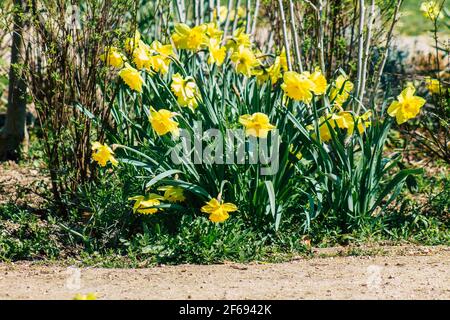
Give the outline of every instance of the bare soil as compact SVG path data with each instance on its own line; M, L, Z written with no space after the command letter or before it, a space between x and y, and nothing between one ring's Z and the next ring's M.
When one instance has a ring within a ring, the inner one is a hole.
M5 204L9 202L18 204L18 205L39 207L44 201L42 197L38 195L40 191L43 193L48 184L48 178L45 176L37 169L26 166L21 166L16 163L11 161L12 162L0 163L0 205Z
M392 250L380 256L339 256L340 250L316 251L316 257L311 259L299 258L289 262L276 264L241 264L164 266L142 269L114 269L92 268L73 269L60 265L43 266L31 263L0 264L0 299L71 299L75 294L97 293L99 299L450 299L450 247L409 247Z

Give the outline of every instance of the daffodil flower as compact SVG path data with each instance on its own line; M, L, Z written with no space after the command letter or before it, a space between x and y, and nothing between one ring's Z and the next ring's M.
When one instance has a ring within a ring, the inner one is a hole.
M141 93L144 81L138 70L137 70L127 63L126 63L124 68L119 72L119 75L123 80L131 89Z
M140 213L145 215L154 214L161 210L160 208L155 208L153 207L158 206L162 203L160 201L165 199L161 196L157 194L151 193L149 195L145 196L137 196L129 198L128 200L133 201L135 201L133 208L133 212L136 213Z
M158 188L159 191L164 191L164 199L170 202L182 202L186 199L184 195L184 189L180 187L173 186L167 185L169 186L163 186Z
M215 223L218 223L226 221L229 217L229 212L233 212L238 210L238 208L235 204L231 203L223 203L223 201L220 201L214 198L215 199L212 199L204 205L201 209L202 212L205 213L209 214L209 220Z
M108 47L106 48L105 49L105 53L100 56L100 59L105 62L107 66L111 66L117 68L122 68L126 59L124 55L121 53L119 51L116 47Z
M184 78L178 73L177 73L172 76L172 81L171 88L173 92L177 98L177 102L183 107L188 107L194 110L198 105L198 100L200 100L200 93L195 81L192 77L188 77Z
M111 148L107 145L106 144L102 144L99 142L94 142L92 146L92 152L93 150L92 159L97 162L100 166L105 167L109 161L114 166L118 166L118 161L113 157L114 153Z
M261 64L256 57L251 49L242 45L232 54L231 59L234 62L237 72L242 74L248 77L252 76L253 70Z
M269 131L277 128L271 124L267 115L263 113L255 113L252 115L248 114L244 115L239 118L239 122L245 127L247 136L253 136L261 138L266 138Z
M398 124L401 124L415 117L419 114L420 110L426 102L426 100L420 97L414 95L415 89L412 85L408 85L401 93L397 98L397 101L392 102L392 103L388 109L387 112L391 117L395 117Z
M177 136L179 135L178 123L172 119L174 117L178 114L165 109L161 109L157 111L151 107L149 119L152 127L159 136L162 136L170 132L172 135Z
M311 74L308 72L304 72L300 74L294 71L289 71L284 74L283 79L284 83L280 86L288 97L297 101L301 101L305 103L311 103L313 96L313 94L320 95L324 94L326 90L327 85L327 81L320 71L316 71Z
M180 23L175 25L175 30L172 35L172 39L177 49L184 49L194 51L198 51L207 44L207 34L206 36L207 29L207 25L202 25L191 28L185 24Z

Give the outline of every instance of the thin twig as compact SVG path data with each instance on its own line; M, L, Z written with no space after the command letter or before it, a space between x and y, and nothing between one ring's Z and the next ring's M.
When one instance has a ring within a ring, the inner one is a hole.
M374 20L375 8L375 0L371 0L371 7L368 19L366 40L365 42L364 59L362 69L361 80L359 90L359 95L358 99L361 103L358 106L357 110L357 114L359 114L363 100L365 92L366 81L367 75L367 69L369 58L372 36L372 28Z
M394 12L393 16L392 23L388 32L385 45L385 48L382 54L381 61L382 61L374 76L374 82L370 101L372 106L374 102L378 91L378 89L384 69L388 56L388 52L390 48L393 35L393 31L395 26L399 19L400 15L400 8L402 4L403 0L397 0L397 3Z
M288 70L292 70L292 64L291 60L289 42L288 37L286 20L284 10L283 4L283 0L278 0L279 7L281 20L282 20L282 27L284 44L286 53Z
M251 29L251 0L246 0L246 32L247 34L250 33Z
M296 59L300 72L303 72L303 65L302 65L300 49L298 38L297 30L295 21L294 6L293 0L289 0L290 20L291 30L292 34L295 53Z
M364 0L359 0L359 19L358 42L358 54L357 69L356 92L355 96L358 98L360 93L359 91L360 87L360 84L362 80L362 76L364 47L364 33L365 11L365 5ZM362 102L358 101L356 103L360 104ZM361 106L358 106L358 111L360 107Z
M251 31L251 35L253 36L256 30L256 26L258 18L259 11L260 5L260 0L256 0L254 13L252 26Z
M214 0L209 0L209 21L212 22L213 22L214 16Z
M227 35L230 22L230 13L232 9L233 1L234 0L228 0L227 12L226 19L224 27L224 31L223 40L225 43Z
M238 13L241 1L242 0L237 0L235 8L234 20L233 24L232 33L235 33L233 32L237 29L238 19Z
M319 9L318 7L317 12L318 18L317 16L318 22L318 45L320 64L321 69L322 73L326 73L325 61L324 46L324 29L322 17L323 17L323 9L324 5L323 0L319 0Z
M181 23L185 23L185 17L184 4L183 0L177 0L176 3L177 10L179 18L179 20Z

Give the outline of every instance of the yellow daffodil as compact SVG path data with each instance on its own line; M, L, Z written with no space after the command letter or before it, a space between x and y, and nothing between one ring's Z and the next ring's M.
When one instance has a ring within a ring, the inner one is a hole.
M154 129L156 133L160 136L164 135L170 132L172 135L177 136L179 135L179 130L178 126L179 124L171 118L173 118L178 114L165 109L161 109L157 111L151 107L150 113L149 120L153 129Z
M330 116L324 117L324 116L319 118L319 133L321 141L326 142L330 141L332 137L331 129L332 130L335 128L336 124L335 119L336 121L336 116ZM312 135L315 136L315 135L316 134Z
M268 71L271 81L272 84L276 84L281 77L282 79L282 74L281 72L283 67L282 66L281 59L280 57L276 57L274 62L272 66L269 67Z
M92 152L93 150L92 159L97 162L100 166L105 167L108 161L114 166L118 166L118 161L113 157L114 153L110 147L108 145L99 143L100 142L94 142L92 146Z
M220 6L219 11L219 22L221 23L225 22L228 14L228 11L227 6ZM217 9L214 9L213 11L213 15L214 19L217 19ZM231 18L231 11L230 14L230 21L232 21ZM233 18L234 20L234 17Z
M97 298L98 298L96 293L89 293L85 295L77 293L73 298L73 300L97 300Z
M178 104L183 107L188 107L194 110L198 105L198 99L200 99L200 93L195 81L192 77L183 78L179 73L173 74L171 88L173 92L177 97Z
M226 21L228 10L226 6L221 6L220 9L220 18L219 22L222 23ZM246 10L243 6L239 6L237 12L237 17L240 18L244 18L246 15ZM229 21L233 21L236 17L236 12L233 8L229 13ZM217 11L218 10L214 9L213 14L214 19L217 19Z
M234 63L237 72L249 77L252 75L254 68L258 67L260 64L258 60L251 49L246 47L242 45L232 54L231 59Z
M234 51L238 50L238 48L242 46L246 48L251 48L252 45L250 39L250 35L246 33L244 28L238 28L234 33L232 38L228 41L226 45L228 49Z
M299 160L301 160L303 157L302 153L298 151L297 153L295 150L295 148L293 144L292 143L289 147L289 152L293 155Z
M369 119L372 115L372 111L367 111L367 112L357 118L357 125L358 131L360 134L364 133L365 129L371 125L372 123Z
M239 6L237 12L237 14L238 18L242 18L246 17L246 10L243 6Z
M261 138L266 138L269 131L277 128L271 124L269 118L266 114L262 113L255 113L252 115L248 114L244 115L239 118L239 123L245 127L247 136L253 136Z
M133 53L134 49L138 46L141 39L141 35L139 31L136 30L134 37L130 38L127 38L125 41L125 48L126 52L131 53Z
M317 95L322 95L326 91L327 83L325 78L320 71L315 71L312 75L308 72L304 72L300 74L293 71L289 71L284 74L283 78L284 82L281 86L287 96L292 99L306 103L310 103L313 97L313 93Z
M160 201L165 199L163 197L157 194L151 193L147 196L137 196L129 198L128 200L133 201L135 201L133 208L133 212L136 213L140 213L145 215L152 214L153 214L162 209L153 207L158 206L162 203Z
M398 97L398 100L393 102L390 106L387 111L391 117L395 117L398 124L402 124L410 119L415 117L419 114L421 107L423 107L426 102L426 100L420 97L414 95L415 89L412 85L408 85L401 93Z
M181 202L185 201L184 191L182 188L168 185L168 186L159 187L158 190L160 191L164 191L164 199L170 202Z
M214 38L210 38L208 47L209 51L209 55L208 62L210 64L217 64L218 66L222 65L226 56L226 47L220 46L219 42L220 41Z
M288 69L287 58L286 51L284 47L283 48L279 56L280 58L280 59L281 66L284 72L289 71ZM291 60L292 62L292 57Z
M292 99L299 101L302 101L306 103L310 103L313 97L312 92L313 87L314 89L314 84L305 73L300 74L293 71L289 71L284 74L283 79L283 83L281 87L287 96Z
M150 62L149 48L144 42L140 41L137 47L133 50L133 61L135 64L138 70L145 68L149 69L148 68L148 66Z
M148 66L152 71L158 72L162 74L166 74L168 72L171 61L169 57L173 55L173 49L172 45L164 45L156 40L152 42L149 50L150 54Z
M229 212L233 212L238 210L238 208L235 204L231 203L223 203L223 201L220 201L220 202L216 199L212 199L204 205L201 209L202 212L209 214L209 220L215 223L218 223L226 221L229 217Z
M353 89L354 86L352 82L347 79L349 78L345 75L339 75L335 82L332 91L331 89L330 97L331 101L333 101L336 106L341 107L348 99L350 94Z
M117 68L122 68L126 59L122 53L120 53L116 47L109 47L105 48L105 53L100 56L100 59L106 63L106 65L111 66Z
M142 92L142 88L143 86L144 80L140 74L139 71L134 68L127 63L126 63L124 68L119 72L119 75L123 80L131 89L136 91L138 92Z
M435 1L423 1L421 5L420 9L425 17L431 20L435 20L441 17L441 9L439 4Z
M371 125L371 121L369 119L372 115L372 111L369 111L360 116L354 116L351 112L345 111L340 111L342 112L335 113L325 116L319 117L319 133L321 141L326 142L330 141L332 137L331 130L335 130L336 126L341 129L346 130L348 137L354 133L355 125L357 126L358 131L360 134L364 133L365 129ZM311 125L306 128L314 131L314 127ZM312 134L313 138L315 138L316 134Z
M222 37L223 33L218 27L216 23L211 22L211 23L204 24L206 25L206 36L210 39L215 39L218 41L220 41Z
M329 120L329 122L333 122L341 129L346 129L349 135L353 133L354 129L354 125L355 121L351 112L346 111L342 111L335 114L332 114Z
M252 74L252 75L256 76L257 83L260 85L264 84L265 82L269 80L270 76L268 70L268 68L264 68L261 64L259 67L253 69Z
M425 80L426 86L429 91L433 94L440 94L442 90L442 87L440 82L438 79L434 79L430 77L426 77Z
M327 82L325 77L321 72L321 71L316 69L313 73L309 75L309 79L314 83L312 90L315 95L322 95L326 92L327 86Z
M354 133L355 123L357 126L358 132L362 135L367 127L371 125L371 121L369 119L373 112L369 111L360 116L353 116L352 112L345 111L341 111L336 114L332 115L331 120L336 122L337 126L341 129L346 129L348 135L352 135Z
M184 49L188 50L195 51L199 50L207 44L207 34L206 36L207 29L207 25L202 25L191 28L185 24L180 23L175 25L175 30L172 36L175 46L179 49Z

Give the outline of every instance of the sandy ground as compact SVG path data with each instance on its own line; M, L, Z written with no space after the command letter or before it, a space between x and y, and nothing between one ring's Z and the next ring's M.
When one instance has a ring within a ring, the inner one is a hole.
M77 293L97 293L100 299L450 299L450 247L442 247L437 250L433 249L413 250L410 254L368 257L364 256L331 257L306 259L300 258L287 263L273 264L228 264L203 266L193 265L165 266L143 269L112 269L90 268L78 269L59 266L41 266L29 263L7 264L0 264L0 299L70 299Z

